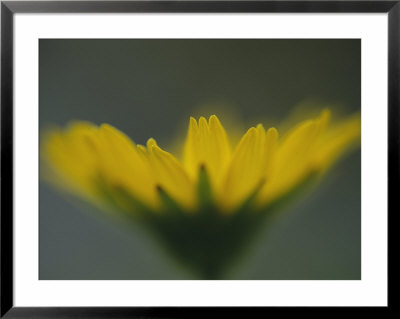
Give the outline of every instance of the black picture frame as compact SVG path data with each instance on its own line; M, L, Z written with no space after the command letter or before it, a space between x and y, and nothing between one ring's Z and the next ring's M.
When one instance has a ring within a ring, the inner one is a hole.
M391 217L399 211L398 199L399 179L399 150L400 138L399 134L400 102L400 1L1 1L1 239L1 306L0 317L11 318L112 318L201 317L209 315L223 316L229 314L249 316L251 310L263 313L279 310L299 315L307 311L325 310L327 308L293 307L282 308L272 307L232 308L220 307L216 308L208 307L197 308L191 307L28 307L15 307L13 300L13 21L15 13L85 13L152 12L172 13L207 12L244 12L297 13L301 12L324 13L388 13L388 131L388 212L390 220L388 227L395 227ZM393 307L392 295L389 288L388 307L379 307L376 311L387 311ZM361 311L361 308L346 307L347 312ZM363 308L370 312L372 308ZM389 228L389 235L394 234Z

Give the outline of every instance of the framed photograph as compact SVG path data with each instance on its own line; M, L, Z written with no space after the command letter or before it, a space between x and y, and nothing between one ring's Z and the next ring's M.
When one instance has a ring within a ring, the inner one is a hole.
M12 318L76 318L188 317L255 311L322 309L329 307L380 307L381 311L390 308L388 269L388 213L399 209L395 192L399 185L399 91L400 1L1 1L1 317Z

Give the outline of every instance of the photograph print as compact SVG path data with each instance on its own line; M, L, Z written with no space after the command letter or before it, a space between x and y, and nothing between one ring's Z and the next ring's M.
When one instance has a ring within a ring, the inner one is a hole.
M39 234L39 280L361 280L361 39L39 39L39 119L40 141Z

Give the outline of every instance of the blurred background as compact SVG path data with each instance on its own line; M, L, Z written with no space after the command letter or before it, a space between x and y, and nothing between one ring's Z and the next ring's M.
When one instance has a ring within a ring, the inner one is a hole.
M165 40L92 40L40 39L39 46L39 124L41 130L54 124L63 125L72 120L86 120L97 124L108 123L123 131L137 143L144 144L149 137L154 137L161 146L169 150L177 136L183 136L190 115L208 115L216 112L223 124L233 118L245 128L261 122L267 125L282 122L298 105L320 107L333 106L345 115L359 111L361 102L361 41L356 39L296 40ZM272 227L266 228L244 258L231 272L232 279L304 279L361 279L361 163L360 148L338 162L313 192L290 205ZM41 181L39 191L39 279L192 279L191 274L187 273L161 252L151 240L140 228L130 228L89 207L81 207Z

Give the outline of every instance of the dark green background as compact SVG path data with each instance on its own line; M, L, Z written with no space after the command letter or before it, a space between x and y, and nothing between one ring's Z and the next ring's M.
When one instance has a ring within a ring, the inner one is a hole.
M340 105L344 114L360 111L361 95L361 40L95 40L59 40L43 39L39 41L40 129L52 124L63 125L72 120L87 120L98 124L107 122L122 130L138 143L144 143L150 137L157 138L162 146L167 145L186 124L190 115L197 114L203 105L222 105L232 111L244 123L253 125L260 121L274 122L285 118L299 102L320 105ZM264 232L243 261L232 272L233 279L361 279L361 200L360 149L337 164L314 192L286 209L274 225ZM138 229L132 230L94 210L81 209L46 184L40 183L39 279L191 279L190 274L184 272L155 248L152 242Z

